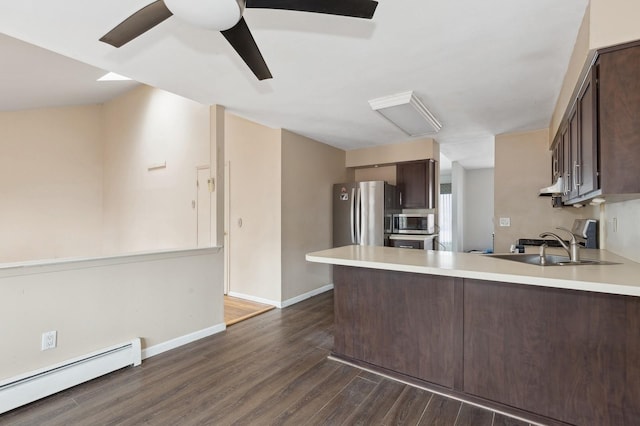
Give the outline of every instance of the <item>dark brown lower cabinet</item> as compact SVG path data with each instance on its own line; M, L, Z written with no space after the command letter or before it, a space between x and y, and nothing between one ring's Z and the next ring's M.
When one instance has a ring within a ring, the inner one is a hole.
M335 331L334 354L391 372L450 390L452 395L526 417L545 424L602 425L640 425L640 298L524 285L340 266L334 266Z
M503 283L464 280L464 392L577 425L640 425L640 298Z
M461 326L461 313L455 306L456 278L338 266L334 266L334 285L335 315L334 354L344 356L450 388L454 386L456 362L461 346L456 340L461 337L455 328Z

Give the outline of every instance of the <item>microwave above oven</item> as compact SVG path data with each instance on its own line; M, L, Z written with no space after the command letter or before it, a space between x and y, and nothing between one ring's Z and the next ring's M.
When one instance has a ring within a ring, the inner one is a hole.
M429 235L435 233L435 214L431 213L425 214L393 214L393 228L392 232L395 234L422 234Z

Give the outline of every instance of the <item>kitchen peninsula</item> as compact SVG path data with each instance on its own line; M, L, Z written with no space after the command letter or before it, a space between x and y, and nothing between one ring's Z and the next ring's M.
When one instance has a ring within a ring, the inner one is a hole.
M640 419L640 283L640 264L604 251L584 250L583 257L620 263L616 265L541 266L523 264L476 254L407 250L385 247L348 246L307 254L307 261L334 264L335 316L334 357L408 382L542 424L609 425L633 425Z

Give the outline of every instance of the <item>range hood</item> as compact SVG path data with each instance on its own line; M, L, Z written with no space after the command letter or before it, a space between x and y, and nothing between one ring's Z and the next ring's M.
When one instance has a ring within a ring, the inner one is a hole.
M558 177L557 181L552 185L544 188L540 188L539 195L542 196L561 195L563 192L563 179L562 177Z

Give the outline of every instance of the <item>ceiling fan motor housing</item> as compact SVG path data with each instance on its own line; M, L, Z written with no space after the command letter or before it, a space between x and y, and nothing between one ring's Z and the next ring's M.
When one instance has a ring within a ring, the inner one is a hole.
M192 25L210 30L223 31L231 28L237 24L241 18L245 6L246 0L164 0L166 7L178 18Z
M269 79L273 77L242 15L245 7L254 8L291 10L296 11L321 13L371 19L378 4L376 0L156 0L135 12L102 37L99 40L118 48L140 36L174 15L190 25L220 32L239 55L259 80Z

